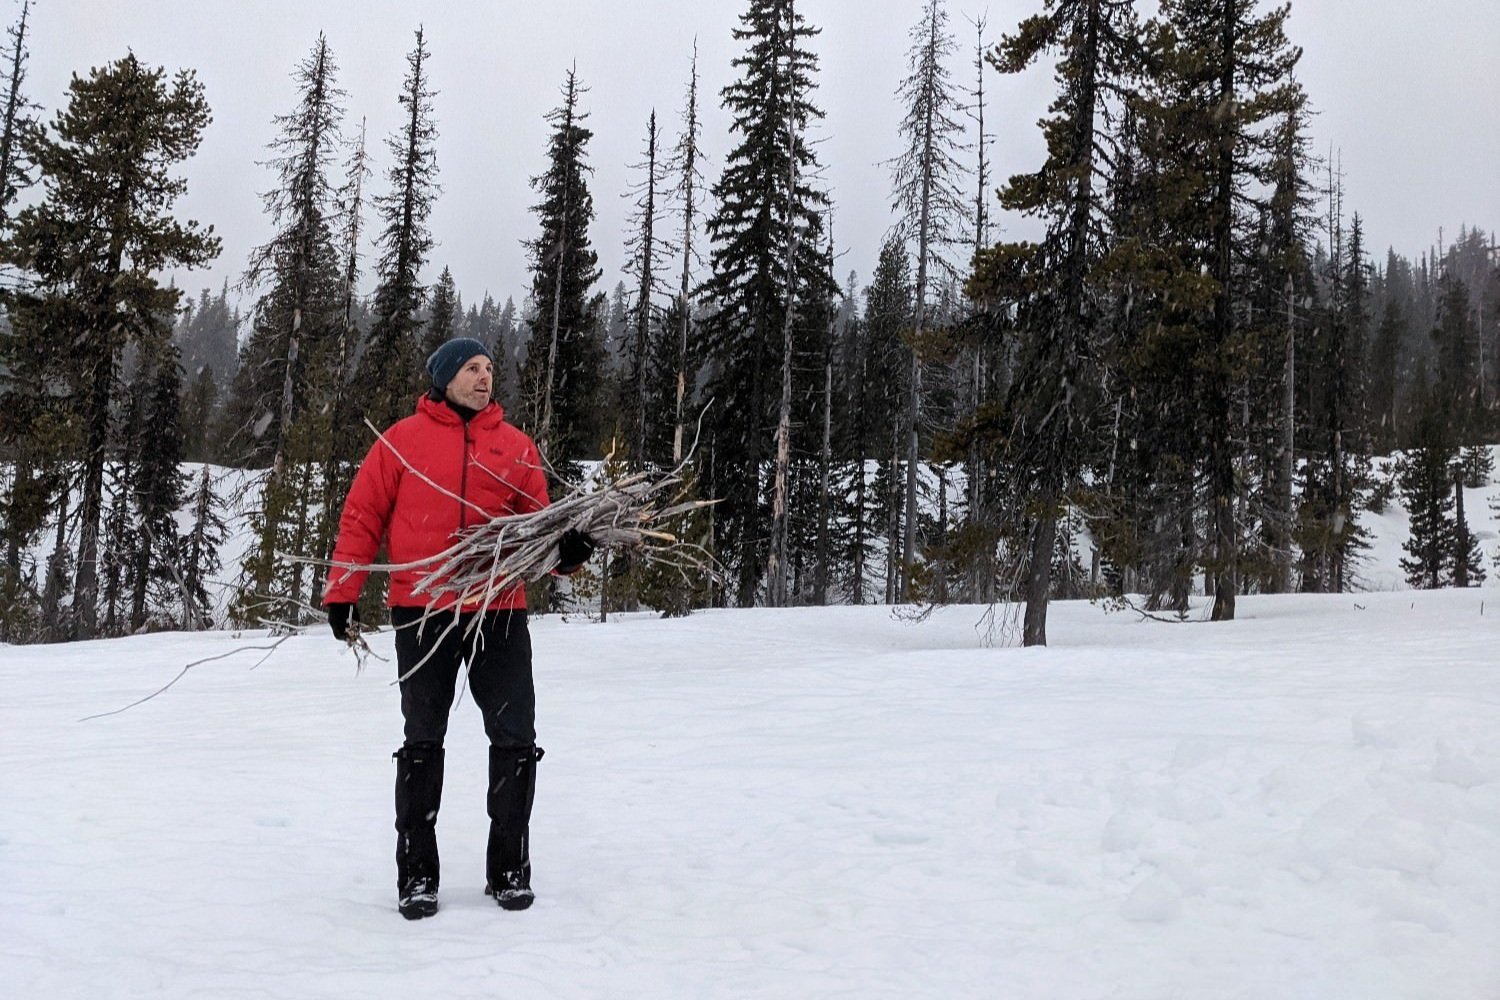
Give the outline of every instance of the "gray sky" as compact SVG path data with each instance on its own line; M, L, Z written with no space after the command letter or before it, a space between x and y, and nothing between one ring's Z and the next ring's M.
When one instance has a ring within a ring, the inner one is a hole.
M557 104L564 72L575 60L595 136L590 147L597 218L592 233L609 290L620 278L628 190L653 106L670 142L678 130L694 37L698 39L707 181L716 181L730 142L718 91L731 81L740 0L508 0L427 2L383 0L38 0L32 15L28 92L51 115L63 102L69 76L133 51L150 64L197 70L215 116L197 157L184 168L190 184L180 213L213 224L225 247L214 267L176 276L189 292L240 278L249 250L270 235L258 195L272 183L263 161L273 116L294 107L292 70L324 30L339 65L352 135L367 116L377 192L385 189L386 139L398 125L397 96L416 25L424 24L431 49L442 193L430 222L437 244L424 278L429 283L448 265L467 303L485 293L522 300L529 285L521 242L536 232L528 178L543 170L547 111ZM1341 150L1348 212L1360 212L1377 262L1388 245L1411 257L1464 224L1500 229L1500 4L1486 0L1294 0L1288 33L1305 51L1299 74L1318 114L1312 132L1318 151ZM865 281L891 219L887 159L898 152L896 88L905 73L909 31L922 0L805 0L800 10L822 33L815 43L822 61L815 100L826 111L819 154L834 201L840 281L853 269ZM1053 90L1047 65L1015 79L986 70L987 123L997 177L1036 167L1042 150L1036 123ZM949 0L947 8L962 51L952 68L956 82L972 86L973 17L987 10L991 40L1040 7L1040 0ZM1010 234L1034 235L1033 224L1001 215L997 221ZM19 0L3 0L7 23L19 12Z

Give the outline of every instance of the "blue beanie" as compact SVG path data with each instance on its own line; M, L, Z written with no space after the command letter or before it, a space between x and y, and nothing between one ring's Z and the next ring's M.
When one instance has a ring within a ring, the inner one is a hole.
M493 357L490 352L479 340L463 337L448 341L431 354L426 363L426 369L432 379L433 387L442 393L454 377L471 358L481 355L493 362Z

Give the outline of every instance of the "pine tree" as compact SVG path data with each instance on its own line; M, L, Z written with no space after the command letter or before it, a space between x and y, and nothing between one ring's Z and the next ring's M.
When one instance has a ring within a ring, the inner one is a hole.
M695 39L690 79L682 116L683 130L674 149L672 166L678 177L675 193L681 210L680 248L682 260L672 323L666 327L674 332L675 350L669 355L675 357L674 374L674 425L671 456L674 468L684 456L690 361L689 344L694 320L690 294L694 285L694 268L698 260L695 248L700 211L698 200L703 182L699 164L703 157L699 144L701 127L698 110L697 48Z
M956 449L962 442L965 473L964 513L951 544L953 566L968 577L963 598L973 603L994 601L995 551L994 517L992 511L992 475L978 438L970 432L987 402L1005 394L1007 346L1001 334L1002 317L976 302L957 332L965 368L963 409L950 445ZM970 218L972 234L971 261L991 243L992 166L988 155L994 136L987 131L985 87L987 17L970 20L975 29L975 82L965 112L974 124L975 165L972 174L974 194Z
M1006 208L1042 218L1048 230L1041 244L1003 243L980 256L970 288L973 295L1015 305L1023 334L1017 372L1006 407L1008 426L999 437L1012 480L1010 510L1001 515L1027 532L1024 644L1045 644L1052 561L1063 504L1087 465L1095 406L1091 390L1100 380L1090 374L1101 333L1097 271L1106 251L1107 188L1101 151L1113 148L1106 110L1133 64L1136 29L1131 9L1105 0L1059 0L1003 38L991 60L1004 73L1020 73L1045 50L1060 50L1056 74L1059 93L1043 126L1048 156L1037 171L1012 177L1000 194Z
M211 429L217 424L217 410L218 390L212 367L204 366L188 383L181 402L183 436L182 451L184 461L211 462L218 458L216 444L211 436Z
M1447 424L1447 432L1456 445L1475 443L1480 411L1476 344L1477 340L1471 316L1469 291L1463 280L1446 270L1438 279L1437 318L1431 332L1431 341L1434 352L1436 381L1444 389L1443 418Z
M330 174L341 147L342 91L336 86L337 67L322 34L294 74L299 96L295 110L274 119L279 133L270 145L277 183L262 199L275 231L270 241L251 252L245 284L265 290L254 308L252 335L245 346L228 413L240 431L246 460L270 464L260 492L260 509L253 516L259 543L243 564L244 584L233 613L238 621L296 621L314 597L303 585L309 570L302 564L285 565L279 552L306 553L301 546L321 512L306 483L327 439L330 391L340 377L335 368L344 326L344 297L340 256L334 241L339 209Z
M398 99L405 117L401 128L387 140L392 163L387 175L389 190L374 200L382 228L375 242L380 251L374 305L374 321L355 381L353 397L365 420L381 430L410 413L423 381L419 339L420 311L427 288L421 284L421 271L434 244L427 222L439 192L435 146L438 133L434 120L428 49L422 27L415 32L415 46L407 57L408 70Z
M920 455L919 436L923 402L923 353L933 351L931 332L937 327L929 299L938 282L956 273L947 256L948 248L958 243L966 206L959 187L963 127L955 116L958 104L946 63L956 49L941 0L925 0L920 22L911 30L912 45L908 54L909 73L896 92L907 110L899 130L906 147L894 163L894 209L898 214L897 232L916 247L913 326L907 337L905 427L905 473L901 580L898 588L900 601L911 600L910 574L915 565L917 528L917 472Z
M1401 496L1410 518L1410 534L1403 548L1409 555L1399 561L1410 586L1419 589L1437 589L1452 582L1453 555L1458 534L1453 512L1454 497L1450 469L1455 454L1446 420L1437 397L1445 391L1440 388L1426 393L1421 413L1414 427L1414 440L1398 479Z
M1407 319L1398 300L1390 297L1386 302L1372 343L1368 369L1370 381L1369 395L1374 447L1377 451L1387 451L1394 447L1402 430L1399 420L1398 390L1408 329Z
M587 231L595 213L587 180L593 169L587 162L587 145L593 134L584 124L588 115L579 105L585 91L574 69L568 69L562 91L564 101L545 116L553 128L548 143L548 168L530 181L542 200L532 208L540 220L541 233L527 244L532 274L531 299L537 312L521 376L528 427L551 467L566 476L576 461L594 453L600 435L599 406L605 353L600 333L603 297L590 294L601 273Z
M1313 397L1321 402L1308 426L1317 451L1306 464L1302 522L1298 540L1303 553L1302 590L1312 592L1343 592L1346 588L1350 561L1367 546L1366 535L1356 517L1365 500L1361 488L1369 476L1369 463L1364 358L1366 353L1368 266L1364 259L1363 228L1357 213L1347 240L1342 229L1342 177L1331 169L1329 190L1328 251L1324 267L1327 299L1321 318L1321 356L1315 360Z
M203 289L197 301L189 303L175 327L173 339L182 361L183 370L190 384L196 380L204 370L210 370L217 387L230 386L236 374L238 363L240 314L228 301L228 284L227 279L217 296L211 295L209 289Z
M1470 530L1466 516L1464 490L1465 486L1463 465L1460 460L1449 467L1453 480L1455 535L1452 556L1454 568L1453 581L1455 587L1463 588L1482 585L1486 575L1482 563L1477 541Z
M50 130L31 133L22 147L47 182L44 200L20 212L5 257L34 276L27 288L6 290L7 310L28 312L42 324L74 331L69 376L84 434L78 557L73 589L77 637L92 637L97 631L99 535L105 473L122 355L126 346L149 334L157 317L173 312L179 291L160 287L154 275L164 268L201 266L218 253L219 241L195 222L180 223L170 213L187 184L170 173L195 151L210 117L198 80L187 70L172 78L129 55L70 83L68 105L58 113Z
M1198 404L1204 416L1201 457L1206 483L1212 553L1205 566L1214 588L1213 621L1234 618L1240 538L1235 519L1238 488L1234 462L1239 445L1234 432L1235 382L1242 376L1236 361L1246 300L1238 263L1253 184L1266 181L1278 147L1275 122L1302 103L1301 91L1292 74L1302 52L1285 39L1286 5L1258 16L1256 0L1165 0L1160 11L1165 27L1155 53L1177 98L1173 108L1178 124L1186 130L1174 172L1195 191L1182 218L1182 235L1213 282L1211 306L1203 312L1204 329L1193 364L1204 374Z
M614 375L625 363L624 359L626 348L630 340L629 332L630 320L630 294L624 281L618 281L608 297L607 315L604 321L604 346L607 370Z
M739 136L712 191L719 205L705 225L711 245L710 276L700 292L709 311L705 319L705 354L712 359L708 393L716 402L709 416L714 458L711 494L722 500L714 511L715 551L733 572L735 602L743 607L752 604L768 563L773 512L762 497L761 471L772 460L785 386L788 339L796 346L812 327L823 333L812 313L815 302L825 297L826 271L820 258L826 196L811 185L820 170L806 127L823 114L811 101L817 62L806 41L819 33L797 13L793 0L750 0L732 36L746 47L733 63L742 76L721 91L723 103L733 117L732 133Z
M901 370L904 351L901 334L909 328L915 307L909 257L903 242L893 237L884 242L870 285L865 289L865 308L856 355L851 359L853 395L848 405L853 418L849 429L852 454L859 466L855 483L855 515L857 522L853 556L857 564L854 585L856 593L864 593L864 569L874 541L866 536L866 525L885 525L884 601L893 604L898 598L900 520L903 512L897 487L900 473L894 457L900 440L901 383L886 374ZM867 489L863 460L870 455L878 458L873 492Z
M205 464L199 472L191 500L192 523L187 533L178 543L184 595L184 627L190 630L211 627L213 620L213 605L207 587L221 568L220 549L229 534L221 500L218 495L209 467Z
M30 0L24 0L18 22L7 30L10 39L9 54L9 70L4 102L3 119L0 123L0 233L6 229L10 206L20 191L29 186L32 180L24 151L23 132L35 127L30 115L31 105L24 95L26 64L29 55L26 46L27 22L29 14Z
M341 143L342 91L336 86L337 68L325 37L320 34L310 54L296 67L297 103L295 109L272 120L278 131L269 146L276 184L261 197L275 232L270 240L252 251L245 276L246 286L265 290L254 307L251 335L245 346L230 405L231 417L242 421L240 439L245 460L257 465L271 464L273 477L280 475L286 460L286 439L299 412L306 405L310 363L338 334L341 304L338 255L332 239L336 208L329 173Z
M1478 489L1489 485L1491 476L1494 471L1494 460L1490 447L1483 445L1477 445L1462 448L1459 459L1464 487Z
M52 317L58 312L45 298L6 297L7 322L0 324L0 444L9 466L8 484L0 500L0 543L3 547L3 561L0 565L0 597L19 606L36 600L34 570L22 558L44 528L49 512L58 508L72 478L71 467L78 457L80 423L68 393L71 357L57 350ZM14 641L25 636L24 626L11 615L0 611L0 632L14 626L0 641Z
M423 358L428 357L444 343L458 335L458 328L462 313L459 297L451 271L445 266L432 290L422 351Z
M131 500L135 521L133 564L130 569L131 595L130 630L136 632L146 624L149 616L148 597L154 585L176 598L182 597L172 581L178 568L176 514L183 501L186 483L180 467L182 459L182 433L180 417L181 373L177 351L168 342L149 344L136 377L143 390L142 422L134 427L128 443L136 461L136 474L131 484Z
M651 351L664 315L658 302L665 293L666 260L675 250L664 234L666 161L660 154L660 139L654 109L649 116L643 160L632 168L643 173L630 192L636 199L628 224L626 274L635 280L634 298L630 307L628 340L625 351L626 379L621 387L620 406L631 461L637 468L648 459L647 445L663 415L652 407Z
M335 240L340 259L339 314L336 337L321 372L326 382L321 388L327 431L319 451L322 488L312 552L323 554L331 553L344 497L349 490L366 435L355 417L356 406L351 391L352 362L360 337L359 317L363 309L356 292L361 273L361 245L364 222L365 189L372 172L368 162L366 121L362 119L359 135L346 162L343 182L336 193L337 221ZM313 567L310 592L321 593L326 572L324 566Z
M1307 137L1308 113L1304 96L1287 108L1278 121L1269 166L1271 196L1258 208L1257 251L1246 269L1247 293L1252 306L1245 322L1248 340L1260 346L1251 362L1250 409L1249 445L1260 467L1248 494L1267 554L1261 587L1270 592L1291 591L1296 519L1296 477L1298 341L1309 336L1307 311L1298 309L1299 300L1308 298L1314 283L1307 251L1314 224L1310 156ZM1302 352L1301 365L1307 367L1307 351Z

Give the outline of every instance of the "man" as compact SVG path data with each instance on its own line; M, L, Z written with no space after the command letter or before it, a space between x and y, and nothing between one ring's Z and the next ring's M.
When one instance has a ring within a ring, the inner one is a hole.
M430 598L412 592L426 570L393 571L388 598L394 628L404 726L404 745L393 755L397 765L395 796L399 912L409 920L435 914L440 873L435 828L443 781L444 741L459 668L467 662L469 683L489 741L487 893L507 910L526 909L535 898L530 884L529 829L537 764L544 752L535 744L535 696L524 588L518 583L483 608L436 603L437 610L421 623ZM391 564L409 563L435 555L453 544L455 531L497 516L535 512L549 503L538 450L528 436L505 420L501 407L492 400L493 360L478 340L458 338L441 345L426 362L433 388L418 400L415 413L392 426L365 457L347 496L332 559L335 563L360 566L373 563L383 542ZM323 600L334 635L346 639L366 572L333 570ZM586 535L571 529L559 539L557 573L573 573L591 556L594 544ZM481 623L468 640L469 626L477 615Z

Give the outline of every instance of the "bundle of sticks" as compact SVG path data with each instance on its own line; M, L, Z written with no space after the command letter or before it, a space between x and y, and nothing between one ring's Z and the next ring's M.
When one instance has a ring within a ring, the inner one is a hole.
M719 579L718 566L709 551L668 531L673 519L718 501L688 499L687 470L693 451L674 468L664 471L644 470L611 477L604 472L612 466L607 456L596 482L574 484L563 497L532 513L490 517L479 507L443 488L415 468L368 420L366 425L411 473L483 516L477 524L457 531L451 546L429 557L407 563L359 565L278 552L278 558L329 567L331 579L336 573L422 571L413 593L427 596L426 613L415 623L419 630L441 609L456 607L486 608L509 588L545 577L559 567L559 541L570 528L588 535L595 547L625 553L643 563L668 567L684 575ZM370 651L357 624L351 622L347 641L361 661ZM457 626L458 616L445 616L444 633ZM477 630L482 616L475 616L467 631Z
M486 607L502 593L521 582L540 579L559 567L558 540L571 528L588 535L597 547L632 553L646 563L664 564L682 571L714 575L713 561L706 551L664 530L673 518L708 505L713 502L683 499L684 481L676 470L667 473L635 472L590 488L582 484L537 512L493 518L457 532L453 545L436 555L413 563L356 568L426 571L412 590L435 604Z

